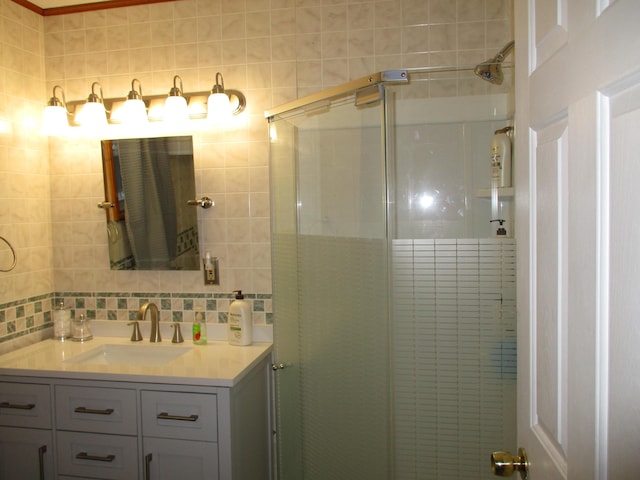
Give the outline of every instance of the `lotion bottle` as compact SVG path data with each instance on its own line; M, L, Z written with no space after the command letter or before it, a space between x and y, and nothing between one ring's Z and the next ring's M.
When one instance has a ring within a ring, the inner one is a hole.
M252 315L250 303L245 300L241 290L234 290L235 300L230 304L228 318L228 340L231 345L245 346L252 344Z

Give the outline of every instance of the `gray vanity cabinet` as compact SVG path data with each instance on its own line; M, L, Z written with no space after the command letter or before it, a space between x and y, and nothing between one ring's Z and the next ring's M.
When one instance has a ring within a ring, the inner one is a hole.
M54 479L53 461L54 457L51 414L50 386L45 384L30 384L9 382L0 384L0 478L8 480L39 479Z
M165 377L163 383L128 381L124 375L102 381L79 378L0 376L0 479L57 479L152 480L270 480L270 462L268 384L270 361L264 358L231 387L169 383Z

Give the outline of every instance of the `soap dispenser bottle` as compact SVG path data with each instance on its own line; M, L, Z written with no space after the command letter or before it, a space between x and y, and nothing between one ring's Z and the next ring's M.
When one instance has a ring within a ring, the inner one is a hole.
M206 320L203 315L202 310L196 308L194 316L194 321L192 327L192 339L194 344L199 345L207 345L207 331Z
M233 292L235 296L235 300L230 304L228 318L228 340L231 345L245 346L252 344L252 316L250 303L245 300L241 290L237 290Z

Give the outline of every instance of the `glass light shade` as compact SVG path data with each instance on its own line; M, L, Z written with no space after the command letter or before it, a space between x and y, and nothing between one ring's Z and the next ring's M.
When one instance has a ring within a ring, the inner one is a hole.
M148 123L148 119L147 115L146 106L143 100L139 99L127 99L124 104L122 115L122 124L127 125L139 125Z
M186 122L189 120L188 109L186 100L183 96L177 95L171 95L166 98L163 117L163 121L175 123Z
M231 110L229 97L224 93L213 93L209 96L208 101L207 118L209 121L220 122L229 119L231 116Z
M68 132L69 126L66 109L62 106L59 105L55 106L48 106L44 109L41 128L41 134L51 136L60 136L64 135Z
M106 115L106 111L103 104L99 102L86 102L84 105L80 114L79 122L82 127L91 129L96 128L105 128L108 124Z

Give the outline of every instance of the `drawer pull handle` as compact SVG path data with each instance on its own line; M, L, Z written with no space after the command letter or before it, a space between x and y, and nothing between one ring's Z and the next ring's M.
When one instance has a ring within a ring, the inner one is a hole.
M145 480L151 480L151 464L152 458L153 458L151 453L150 453L145 456Z
M0 403L0 408L16 409L25 410L31 410L35 408L35 404L14 404L7 402L4 402Z
M195 414L193 414L189 416L183 416L171 415L166 412L162 412L157 415L157 419L185 421L194 422L199 418L199 416Z
M76 407L74 410L75 413L89 414L106 415L111 415L114 411L115 410L110 408L106 409L90 409L85 407L79 406L81 407Z
M100 456L90 455L86 453L88 452L80 452L76 455L75 459L86 460L105 462L112 462L115 460L116 456L111 454L106 456Z
M45 478L45 467L44 456L47 450L47 446L46 445L42 445L38 450L39 464L39 478L40 480L44 480Z

